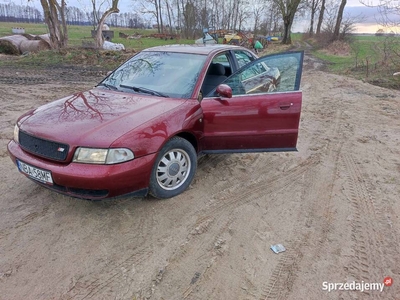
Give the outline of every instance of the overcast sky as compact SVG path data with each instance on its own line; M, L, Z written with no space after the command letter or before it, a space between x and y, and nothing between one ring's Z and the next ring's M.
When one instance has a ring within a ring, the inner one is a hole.
M67 0L67 5L70 6L74 6L83 9L85 6L90 8L91 4L90 0ZM121 11L122 12L126 12L131 11L133 6L134 6L133 1L134 0L120 0L119 3L119 7ZM27 5L29 0L0 0L0 3L9 3L13 2L16 4L23 5ZM359 6L363 6L363 4L361 4L359 0L348 0L347 3L346 7ZM40 7L40 0L32 0L28 3L31 3L37 7ZM378 0L365 0L368 1L374 1L376 2Z
M380 15L376 8L372 8L364 6L359 0L348 0L346 5L345 12L345 16L358 16L362 13L363 19L362 24L357 25L358 29L356 30L359 32L376 32L380 27L376 21L380 19ZM84 10L90 11L90 0L67 0L68 7L74 6ZM134 10L134 4L133 0L119 0L119 8L121 12L130 12ZM297 20L293 27L293 31L304 31L308 27L309 21L305 20ZM29 0L0 0L0 3L7 3L13 2L20 5L27 5ZM29 5L33 5L41 9L40 0L31 0ZM377 3L378 0L365 0ZM398 23L400 23L399 16L397 16ZM105 9L109 7L104 7Z
M90 6L91 1L87 0L67 0L67 4L70 6L74 6L80 8L86 5L86 6ZM133 5L133 1L131 0L120 0L119 3L119 7L121 11L129 11L129 10ZM29 0L0 0L0 2L14 2L15 4L26 5L27 5L28 1ZM359 0L348 0L347 3L346 7L353 6L363 6L360 2ZM36 6L40 6L40 0L32 0L29 2L33 2ZM369 1L375 1L376 3L376 0L366 0Z

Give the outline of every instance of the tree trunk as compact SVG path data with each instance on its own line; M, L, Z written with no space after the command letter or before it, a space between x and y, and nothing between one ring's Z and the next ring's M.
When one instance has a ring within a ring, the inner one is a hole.
M167 12L169 24L169 29L171 35L173 32L173 28L171 16L171 11L168 0L165 0L167 8Z
M161 1L162 0L157 0L159 1L158 5L159 13L160 24L161 30L160 28L161 33L164 33L164 27L162 17Z
M95 45L96 43L96 48L101 49L103 48L104 38L102 32L102 28L104 24L107 17L113 13L119 13L118 4L119 0L113 0L112 3L112 7L105 12L100 19L99 23L97 27L96 38Z
M61 0L61 5L57 4L57 0L40 0L43 10L44 14L45 22L48 27L50 35L50 45L52 49L59 49L67 46L68 41L68 37L67 28L65 17L65 0ZM62 19L63 24L60 24L58 17L59 14Z
M286 44L287 45L292 43L291 38L291 28L293 24L294 17L295 16L290 14L284 17L284 34L282 40L282 44Z
M316 8L315 5L316 0L312 0L311 13L310 27L309 31L309 35L312 36L314 32L314 28L313 30L314 24L314 20Z
M316 33L318 36L321 33L321 29L324 16L325 8L325 0L322 0L320 12L317 26Z
M67 46L68 42L68 32L66 16L65 11L66 4L64 0L61 1L61 6L56 2L58 10L59 10L61 17L62 33L61 31L62 41L62 47L63 47Z
M98 19L96 5L96 1L94 0L92 0L92 5L93 21L93 30L96 30L96 24L98 24Z
M346 4L347 0L342 0L340 5L338 13L335 27L332 40L339 40L340 38L340 29L343 16L344 9Z
M276 1L278 2L274 2L278 5L280 12L281 12L284 23L284 33L283 38L281 43L284 44L291 44L291 29L295 15L298 9L299 3L300 5L301 0L287 0L285 1L281 0Z
M310 27L309 31L309 35L312 36L313 36L314 32L314 28L313 30L314 24L314 10L311 15Z
M239 12L240 6L240 0L238 0L234 2L234 7L233 12L234 10L234 21L233 26L234 30L237 30L237 24Z

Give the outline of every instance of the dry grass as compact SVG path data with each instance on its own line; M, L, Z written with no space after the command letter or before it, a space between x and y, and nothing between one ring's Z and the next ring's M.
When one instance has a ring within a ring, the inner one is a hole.
M325 48L322 51L327 54L329 55L344 56L350 56L351 54L351 48L348 42L342 41L334 41L334 42L330 44Z

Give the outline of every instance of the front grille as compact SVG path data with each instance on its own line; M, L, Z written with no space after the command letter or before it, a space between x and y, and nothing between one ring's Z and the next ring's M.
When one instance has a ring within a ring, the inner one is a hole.
M68 154L69 146L65 144L60 143L39 138L35 137L24 132L20 130L19 135L19 142L21 147L28 152L35 154L39 156L54 160L63 161L65 160Z

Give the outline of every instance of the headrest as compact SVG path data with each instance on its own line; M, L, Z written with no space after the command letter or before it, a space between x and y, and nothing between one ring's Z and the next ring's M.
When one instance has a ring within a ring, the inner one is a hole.
M219 63L212 63L210 66L208 73L210 75L225 75L225 69L223 65Z

